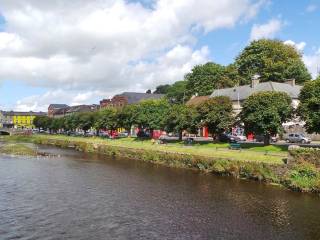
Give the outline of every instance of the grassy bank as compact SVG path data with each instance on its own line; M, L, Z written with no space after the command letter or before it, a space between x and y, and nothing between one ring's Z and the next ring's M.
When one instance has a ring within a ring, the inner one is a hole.
M30 147L20 143L11 143L0 146L0 153L3 154L13 155L20 156L37 156L37 151Z
M222 175L229 175L240 178L252 179L265 182L280 184L295 191L314 192L320 193L320 174L319 169L312 165L306 165L302 162L290 166L285 164L283 159L287 157L288 152L283 148L275 146L247 146L247 148L240 150L228 150L228 144L213 143L201 144L197 144L190 146L186 146L182 143L154 144L149 140L140 140L133 138L126 138L113 140L96 138L71 137L56 135L36 135L28 137L18 136L5 137L4 140L8 142L25 141L41 144L46 144L66 148L74 148L80 151L88 152L92 152L115 157L123 157L140 160L173 167L197 169L202 171L215 173Z

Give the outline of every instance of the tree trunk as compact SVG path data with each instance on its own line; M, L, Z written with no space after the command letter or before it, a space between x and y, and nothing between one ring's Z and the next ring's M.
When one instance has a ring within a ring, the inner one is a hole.
M179 141L182 141L183 133L182 131L179 131Z
M267 134L265 135L264 136L264 144L265 146L270 145L270 136L271 135Z

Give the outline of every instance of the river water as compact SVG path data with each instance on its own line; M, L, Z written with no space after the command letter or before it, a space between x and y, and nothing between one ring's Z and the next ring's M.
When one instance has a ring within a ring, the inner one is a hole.
M187 170L173 169L132 160L119 159L115 160L88 154L42 146L41 150L61 156L46 158L26 158L0 157L0 239L78 239L183 239L291 239L320 239L320 198L312 195L295 193L272 186L267 186L254 182L210 175Z

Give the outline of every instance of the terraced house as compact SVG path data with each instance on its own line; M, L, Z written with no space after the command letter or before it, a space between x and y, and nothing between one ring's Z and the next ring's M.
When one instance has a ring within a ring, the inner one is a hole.
M0 127L7 128L15 128L28 129L32 129L36 127L33 125L33 121L36 116L43 116L47 114L43 112L31 112L33 111L27 112L7 111L2 111L0 115Z

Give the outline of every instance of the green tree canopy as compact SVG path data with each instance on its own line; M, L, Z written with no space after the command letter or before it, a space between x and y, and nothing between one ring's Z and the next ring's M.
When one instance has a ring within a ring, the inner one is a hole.
M222 96L211 98L206 101L200 104L197 108L201 122L202 126L208 127L209 132L214 136L218 134L222 133L230 128L234 122L232 102L231 102L230 98Z
M164 123L164 118L166 115L168 111L169 107L169 103L164 99L157 100L149 99L151 100L146 100L141 102L137 105L137 109L138 113L136 121L139 127L146 128L151 130L158 129L163 129Z
M169 87L170 89L170 84L163 84L165 85L160 85L156 87L156 90L152 93L157 94L167 94Z
M110 107L101 110L97 113L94 114L96 115L95 120L94 127L98 130L102 129L115 130L119 127L118 116L118 110L115 108Z
M237 81L237 73L235 69L232 65L225 67L219 64L209 62L203 65L198 65L193 68L190 73L185 75L185 79L187 83L186 88L187 96L191 97L193 95L197 94L200 96L210 95L213 91L215 89L221 88L230 87L234 86Z
M284 43L283 41L277 40L261 39L250 43L240 54L236 59L235 64L241 77L241 81L240 84L249 84L253 75L258 74L260 75L262 81L268 81L283 82L287 79L295 79L297 83L301 84L307 81L311 80L311 76L302 60L302 56L295 47Z
M301 117L306 123L305 127L308 132L311 133L315 132L316 133L320 133L320 77L318 77L317 80L311 81L305 84L300 93L300 94L299 98L300 102L298 109L298 113Z
M179 140L182 140L182 134L183 130L186 130L191 133L195 133L197 131L198 121L198 114L195 108L194 107L190 107L185 105L176 104L171 106L166 116L164 116L165 120L164 122L165 130L168 132L174 132L179 134Z
M166 96L169 101L173 103L180 103L180 104L185 102L189 99L188 98L186 95L186 88L187 82L185 81L178 81L171 85L167 91Z
M94 116L92 112L82 112L84 113L80 113L76 114L78 119L77 127L81 129L85 132L86 132L91 128L93 127L94 123Z
M125 129L130 133L130 130L133 125L137 123L138 110L138 106L134 104L130 104L132 105L127 105L118 111L117 115L119 126Z
M51 121L49 117L47 116L36 116L33 121L34 126L40 130L40 128L45 129L45 130L49 128L51 123Z
M244 123L245 129L247 133L251 132L255 134L260 135L260 134L265 136L265 144L270 144L270 136L282 132L282 124L288 120L289 120L292 115L293 109L291 105L291 99L286 93L280 92L276 92L266 91L264 92L260 92L252 95L244 102L242 112L241 110L240 117L241 121Z

